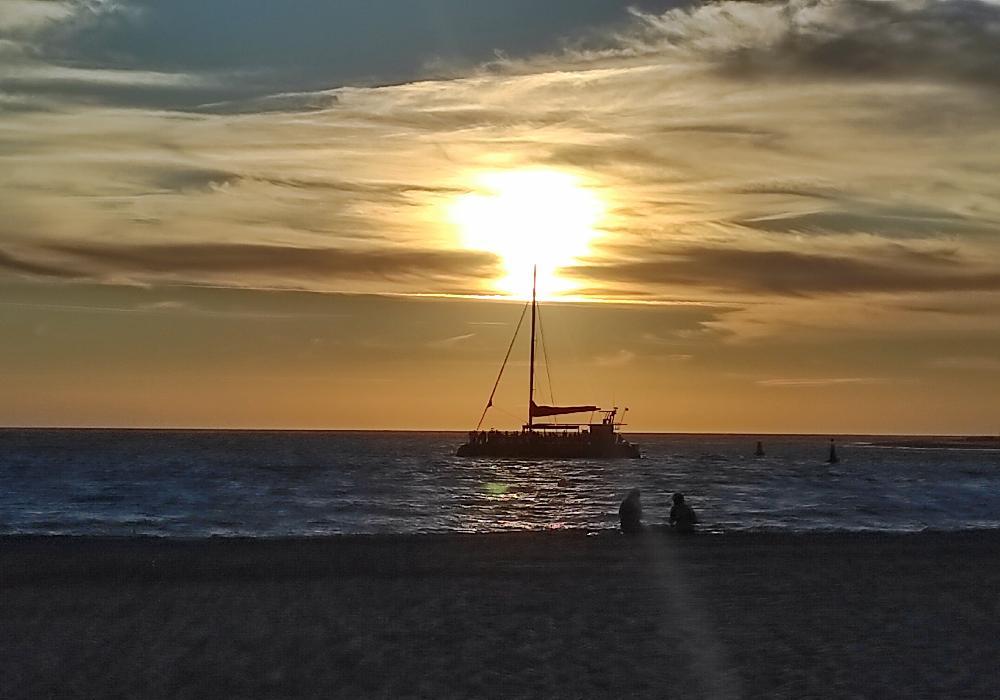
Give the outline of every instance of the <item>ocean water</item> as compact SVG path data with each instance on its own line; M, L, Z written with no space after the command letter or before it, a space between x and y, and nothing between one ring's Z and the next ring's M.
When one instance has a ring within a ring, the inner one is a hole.
M1000 527L1000 452L995 441L975 449L942 448L930 440L904 444L887 438L838 437L839 464L826 464L827 438L800 436L764 436L767 457L752 457L756 436L680 435L633 435L645 453L643 460L565 460L529 461L457 458L453 453L465 436L455 433L85 430L0 430L0 534L149 535L172 537L241 536L267 537L339 534L616 528L618 504L630 488L640 487L646 523L664 523L673 491L683 491L710 532L762 529L784 531L889 531L952 530Z

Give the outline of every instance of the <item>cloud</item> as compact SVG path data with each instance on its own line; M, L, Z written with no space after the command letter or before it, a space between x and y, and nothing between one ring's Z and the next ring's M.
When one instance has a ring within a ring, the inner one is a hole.
M328 110L336 106L339 101L337 93L328 91L293 93L283 93L253 97L241 100L232 100L202 104L194 107L194 111L219 114L256 114L272 112L307 112Z
M1000 371L1000 358L987 356L955 356L951 357L944 357L929 361L926 366L936 369L951 369L969 371L980 371L995 372Z
M800 388L823 387L847 385L878 385L894 383L901 380L878 377L834 377L832 378L774 378L758 380L755 382L758 386L788 388Z
M243 178L240 174L221 169L205 167L191 166L179 164L174 167L164 164L152 167L134 169L141 176L145 176L155 188L176 192L181 192L193 190L210 190L230 184L238 184Z
M492 256L483 253L421 250L356 250L341 248L309 248L256 244L151 244L147 245L52 243L35 247L31 255L14 256L0 251L0 267L15 272L38 276L84 278L96 280L129 278L145 281L160 279L197 281L203 278L229 280L237 287L242 275L251 275L250 279L265 279L276 285L320 279L331 281L376 279L395 280L419 277L451 279L462 279L490 273L495 262Z
M60 2L56 0L5 0L0 6L0 36L7 34L28 33L37 31L48 24L68 19L74 14L74 5L70 2Z
M745 295L807 296L870 293L975 291L1000 291L1000 269L967 265L951 251L916 251L897 245L856 251L850 254L751 249L732 247L680 246L675 249L651 252L639 260L612 262L575 268L570 272L587 279L629 284L644 288L713 290Z
M17 255L0 250L0 269L31 276L65 278L74 278L81 277L84 273L67 266L27 260Z
M993 88L1000 87L1000 57L995 47L1000 44L1000 6L978 0L791 0L782 3L721 2L657 14L636 12L638 30L620 36L619 52L634 54L694 52L711 61L726 75L746 79L803 75L819 78L876 79L921 78L960 80Z
M320 95L330 87L396 85L422 79L466 75L498 50L517 56L532 55L558 44L561 37L588 33L625 16L625 0L580 3L576 0L550 0L543 7L530 0L510 0L504 3L470 3L458 0L412 0L394 5L391 11L364 3L298 0L294 11L258 0L248 0L237 7L224 0L175 0L166 3L147 0L91 0L39 2L28 0L3 0L12 21L33 26L34 48L44 63L58 66L121 68L144 72L224 77L209 90L142 95L144 104L236 114L326 108L332 99ZM137 92L104 90L97 93L105 104L137 104Z
M192 87L202 87L214 84L215 81L203 76L181 73L127 70L103 68L97 69L54 65L32 62L19 65L9 63L0 73L0 88L37 91L49 84L64 86L81 83L92 89L96 86L161 88Z
M626 349L620 349L611 354L598 356L594 362L599 366L608 367L614 367L623 366L632 363L636 357L635 353Z
M114 0L5 0L0 6L0 96L7 92L6 111L11 110L10 97L17 97L16 108L22 110L50 110L68 102L119 101L132 104L147 103L158 98L160 102L179 99L181 95L212 89L221 90L233 83L221 81L218 73L144 68L121 56L110 62L89 60L82 55L87 49L86 42L78 43L77 39L98 27L138 20L143 14L137 7Z
M823 234L830 233L871 233L894 238L908 237L912 238L961 233L990 233L996 229L996 223L982 221L925 206L895 207L873 205L847 200L837 208L803 213L780 213L739 219L734 222L738 225L770 232ZM796 196L818 196L808 190L789 189L783 193ZM781 194L780 190L776 188L757 192L761 194ZM831 193L827 198L836 196Z
M843 190L830 183L805 180L798 180L773 178L756 182L748 182L734 189L733 192L737 194L754 195L770 195L787 196L826 200L835 200L843 198L845 194Z
M56 18L16 44L26 71L81 70L72 81L40 80L0 94L0 199L2 235L20 244L6 249L5 269L57 274L179 279L196 284L285 284L356 291L418 294L488 292L495 269L463 254L447 207L485 171L549 167L572 173L608 205L591 258L573 269L581 296L636 302L709 305L715 315L704 328L751 335L770 324L786 329L807 299L811 318L826 318L849 297L883 304L888 318L933 318L927 311L964 290L983 296L997 288L1000 218L995 90L990 78L975 73L998 53L986 45L998 7L965 1L792 2L691 4L664 12L601 10L600 21L545 17L550 26L576 27L582 34L553 33L476 69L465 59L449 63L448 79L409 80L423 69L393 75L402 82L375 87L359 72L346 79L326 61L306 77L276 86L320 46L269 46L256 68L236 65L232 46L203 41L172 50L167 39L185 31L220 40L219 25L194 28L192 18L211 14L239 37L260 36L260 15L276 11L253 3L237 18L196 4L143 4L138 16L107 11L80 24ZM359 250L449 252L448 260L364 258L356 276L330 256ZM842 48L879 44L859 58ZM928 40L928 56L913 57L915 42ZM954 62L944 62L943 46L954 47ZM732 67L743 56L750 62L742 73ZM328 9L310 3L302 16Z
M401 200L406 194L419 193L442 195L455 195L467 193L469 188L463 187L435 186L416 183L389 182L353 181L333 179L272 178L256 178L274 185L285 187L307 189L333 190L341 193L366 195L395 200ZM245 179L251 180L255 178L249 177Z
M437 340L426 343L426 347L442 349L453 347L476 336L476 333L466 333Z

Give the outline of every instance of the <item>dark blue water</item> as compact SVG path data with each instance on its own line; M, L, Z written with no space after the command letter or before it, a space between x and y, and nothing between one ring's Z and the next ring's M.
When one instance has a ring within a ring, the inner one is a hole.
M751 457L756 437L649 435L633 436L645 453L643 460L537 462L456 458L453 452L464 436L452 433L80 430L9 430L0 430L0 533L134 535L181 537L319 535L341 533L390 533L568 528L616 528L618 502L631 487L640 487L647 523L663 522L674 490L684 491L709 530L947 530L1000 527L1000 451L885 446L876 438L840 438L840 464L826 465L827 440L814 437L767 437L767 457Z

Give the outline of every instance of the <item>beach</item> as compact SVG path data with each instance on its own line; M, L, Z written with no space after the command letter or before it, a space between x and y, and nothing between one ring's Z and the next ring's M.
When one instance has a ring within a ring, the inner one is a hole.
M633 538L606 531L327 537L323 538L173 540L152 538L10 537L0 539L2 698L79 697L323 697L394 698L398 697L995 698L1000 687L1000 531L905 534L742 534L681 536L651 529Z

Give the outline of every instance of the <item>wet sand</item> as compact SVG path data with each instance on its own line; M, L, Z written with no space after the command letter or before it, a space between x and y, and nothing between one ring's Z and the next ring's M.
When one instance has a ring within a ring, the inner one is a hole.
M655 530L630 539L614 533L556 533L335 538L267 541L56 538L0 538L0 698L408 697L997 698L1000 677L1000 532L903 535L794 535L760 534L680 537Z

